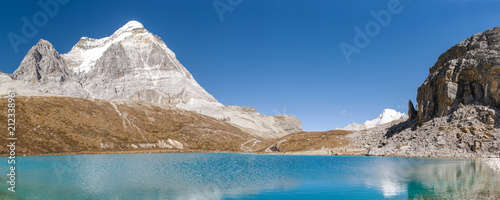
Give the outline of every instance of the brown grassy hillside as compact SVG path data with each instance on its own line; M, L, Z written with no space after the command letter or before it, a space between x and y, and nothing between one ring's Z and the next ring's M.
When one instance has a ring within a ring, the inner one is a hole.
M16 97L16 113L17 153L26 155L60 153L87 153L107 151L128 151L141 149L139 145L149 145L153 147L147 149L170 149L164 146L160 148L157 142L162 141L167 145L174 146L168 143L168 138L182 143L184 150L239 151L242 143L254 137L229 124L210 117L191 112L143 102L125 101L92 100L79 98L61 97ZM0 129L7 130L7 99L3 98L0 101ZM0 148L0 154L4 155L8 153L6 147L7 141L3 139ZM5 130L2 137L7 138L7 134ZM179 149L177 146L171 149Z
M300 132L288 135L278 139L268 140L264 141L256 142L252 148L259 152L267 151L265 150L268 149L272 151L289 152L306 151L322 149L330 149L342 147L345 147L349 145L349 140L346 136L353 132L341 130L330 130L332 131L318 132ZM246 146L254 144L251 142L246 142Z

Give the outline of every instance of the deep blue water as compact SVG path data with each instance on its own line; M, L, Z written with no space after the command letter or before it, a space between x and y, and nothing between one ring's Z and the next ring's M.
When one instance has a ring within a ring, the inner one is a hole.
M409 199L432 198L469 199L487 195L495 195L500 178L480 160L463 159L399 158L393 157L311 156L200 153L202 154L120 154L98 155L44 156L17 157L17 178L16 193L7 191L7 175L0 176L0 199L163 199L320 199ZM5 161L0 163L0 172L8 174L7 158L3 157Z

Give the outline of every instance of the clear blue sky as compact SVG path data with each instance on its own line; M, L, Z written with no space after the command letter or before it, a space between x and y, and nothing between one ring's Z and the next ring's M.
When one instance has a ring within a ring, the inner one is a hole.
M342 1L324 0L244 0L238 5L233 6L226 0L217 0L233 11L224 12L222 21L213 5L214 0L179 0L133 1L115 0L103 1L91 0L81 1L73 0L62 6L53 17L49 15L46 25L42 24L32 38L26 38L28 44L20 44L18 54L14 50L8 37L9 31L22 36L23 17L32 22L34 16L43 16L38 12L44 10L34 1L1 1L0 10L0 71L11 73L18 67L26 52L42 38L51 42L60 53L67 53L82 36L97 38L107 37L130 20L138 20L151 32L160 36L175 53L180 61L194 76L203 87L223 104L255 107L259 112L270 115L281 114L291 114L299 117L305 130L326 130L342 127L352 122L360 122L377 117L386 107L407 112L407 100L416 98L417 89L427 76L429 67L433 65L442 52L471 35L500 25L500 1L444 0L400 0L400 12L393 14L389 23L371 38L370 43L351 56L351 63L347 62L339 46L343 42L354 45L355 27L365 30L365 25L375 20L370 11L388 10L389 0L346 0Z

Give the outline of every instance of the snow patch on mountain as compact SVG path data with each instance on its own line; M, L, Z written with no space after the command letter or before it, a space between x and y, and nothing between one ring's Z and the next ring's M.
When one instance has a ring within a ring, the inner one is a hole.
M404 113L402 113L392 109L385 109L382 114L381 114L375 119L366 121L362 124L352 123L341 129L345 130L354 131L369 129L383 124L389 123L393 121L400 120L404 120L408 119L408 115Z
M71 51L66 54L62 55L65 59L71 61L75 61L74 63L70 63L69 67L78 74L83 74L83 73L91 71L91 67L95 65L97 60L101 57L106 50L113 44L118 43L123 41L135 33L131 32L137 29L141 29L145 30L144 26L140 23L136 21L130 21L122 27L115 31L112 36L107 37L99 39L90 38L86 37L82 37L78 43L73 47ZM147 34L145 31L140 34Z
M119 42L123 40L127 37L132 35L130 32L125 34L121 34L115 38L108 37L96 40L91 38L81 38L82 43L86 43L85 46L88 47L93 47L86 49L78 48L80 46L75 46L77 48L73 48L67 55L63 55L67 60L76 58L80 58L81 64L77 67L71 69L78 74L82 74L90 71L92 66L94 66L96 62L109 47L114 43Z

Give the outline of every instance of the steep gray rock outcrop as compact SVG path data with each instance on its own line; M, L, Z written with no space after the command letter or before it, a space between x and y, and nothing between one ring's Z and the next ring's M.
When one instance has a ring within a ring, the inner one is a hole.
M300 120L296 117L288 115L277 115L279 116L274 116L275 118L276 123L275 125L284 129L284 131L290 133L294 133L302 131L302 128Z
M85 97L89 96L79 82L78 75L68 68L59 53L54 48L51 43L42 39L35 46L30 49L18 68L14 73L10 75L13 79L26 82L38 91L54 93L55 94L81 97Z
M409 100L408 107L408 119L409 121L413 121L413 120L417 119L418 115L417 111L416 111L414 106L411 100Z
M434 66L430 68L430 74L423 84L419 87L417 96L418 108L418 118L420 122L424 122L434 117L441 117L450 114L457 109L460 104L466 105L471 104L490 106L500 108L500 26L474 35L456 45L448 50L440 56Z

